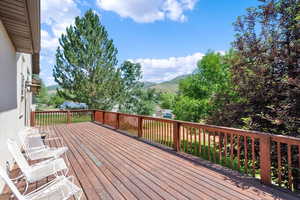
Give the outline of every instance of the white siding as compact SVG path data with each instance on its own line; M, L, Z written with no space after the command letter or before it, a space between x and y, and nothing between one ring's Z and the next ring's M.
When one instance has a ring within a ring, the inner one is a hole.
M12 158L10 154L7 149L6 141L9 137L18 140L17 133L25 127L26 121L29 122L29 114L31 103L31 93L25 90L25 80L31 80L31 55L27 54L16 53L13 45L0 19L0 166L4 167L7 161L12 165ZM0 193L3 188L3 183L0 179ZM26 107L29 110L25 111Z

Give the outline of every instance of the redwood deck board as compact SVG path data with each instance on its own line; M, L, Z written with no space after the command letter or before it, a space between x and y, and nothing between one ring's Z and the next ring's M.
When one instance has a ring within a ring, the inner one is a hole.
M283 191L275 187L271 187L260 184L259 181L230 170L186 154L173 152L167 149L162 149L138 139L133 138L116 131L91 122L83 122L85 123L64 124L46 127L43 128L52 135L62 137L69 149L68 156L70 163L70 170L69 174L75 177L75 183L83 189L84 195L82 199L95 200L100 199L133 200L137 199L148 200L157 200L161 199L172 200L199 199L234 200L269 199L295 200L299 198L289 192ZM30 185L30 190L34 189L50 180L54 177L49 177L36 183ZM51 143L52 146L57 146L57 143ZM24 184L19 184L20 188L24 187ZM5 189L6 195L9 190Z

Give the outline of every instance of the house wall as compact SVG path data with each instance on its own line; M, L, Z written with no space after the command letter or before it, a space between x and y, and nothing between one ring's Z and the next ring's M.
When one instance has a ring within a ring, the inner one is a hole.
M31 54L16 53L15 49L0 19L0 167L5 167L7 161L12 165L12 157L8 151L6 143L7 139L10 138L18 140L18 133L24 128L26 124L29 124L29 120L31 103L31 92L26 91L25 86L25 81L28 80L30 81L32 76L31 58ZM0 193L2 190L4 185L2 180L0 180Z

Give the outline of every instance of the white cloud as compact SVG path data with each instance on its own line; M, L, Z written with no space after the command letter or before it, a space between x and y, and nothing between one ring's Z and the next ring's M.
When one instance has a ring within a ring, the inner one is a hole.
M141 64L143 73L144 81L158 82L167 81L172 79L180 75L188 74L193 72L197 66L197 62L205 55L201 53L194 53L194 54L183 57L171 57L164 59L138 58L140 59L128 59L132 62L140 63Z
M50 33L44 30L41 30L41 45L44 50L54 50L58 47L59 41L58 43L58 38L54 37L50 37L52 36L49 34Z
M41 0L41 23L47 27L49 27L48 29L42 28L41 33L41 45L44 50L48 50L53 51L57 48L59 44L58 39L61 35L61 34L65 32L66 28L71 25L74 21L75 17L80 15L80 10L74 0Z
M41 48L42 46L41 55L41 67L42 71L40 75L44 81L46 85L50 85L55 84L54 80L52 76L52 68L54 64L55 58L55 51L59 44L58 38L65 32L66 28L71 25L74 21L75 17L81 14L80 10L77 6L75 0L41 0L41 21L42 25L41 36Z
M121 0L97 0L98 6L104 10L111 11L115 12L124 18L132 18L134 21L142 23L153 22L159 20L163 20L167 18L174 21L179 21L184 22L187 18L183 13L188 10L193 10L198 0L125 0L127 1Z
M77 6L74 0L42 0L41 5L41 11L42 15L41 17L42 23L51 26L51 28L53 35L57 38L65 31L66 27L72 24L76 16L80 15L80 11Z

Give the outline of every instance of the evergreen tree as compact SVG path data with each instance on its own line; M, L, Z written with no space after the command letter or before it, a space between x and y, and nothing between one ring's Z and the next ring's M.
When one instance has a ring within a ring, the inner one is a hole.
M71 26L66 29L66 34L63 34L59 40L61 47L58 48L56 54L56 65L54 66L53 75L56 82L61 86L58 90L58 94L68 100L86 103L91 108L111 110L118 102L120 95L120 89L121 85L120 78L120 71L116 68L117 62L117 49L115 48L112 40L108 39L108 34L103 25L101 25L99 17L91 10L88 10L83 17L76 17L74 26Z
M122 80L122 98L120 99L119 110L120 112L131 113L136 113L136 107L140 98L144 85L141 81L142 76L141 71L141 65L138 63L133 63L129 61L125 61L120 67Z
M125 61L120 67L122 82L122 89L120 101L119 106L119 110L120 112L136 114L147 115L151 115L155 108L155 103L157 103L157 96L155 90L149 90L151 89L145 90L144 85L141 79L142 79L141 65L138 63L133 63L129 61Z

